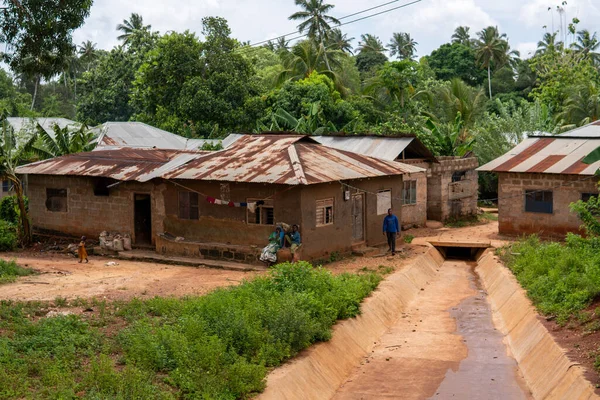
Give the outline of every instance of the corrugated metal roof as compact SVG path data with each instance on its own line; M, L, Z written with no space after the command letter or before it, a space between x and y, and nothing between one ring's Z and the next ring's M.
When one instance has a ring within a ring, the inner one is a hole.
M559 135L559 136L564 137L596 137L600 138L600 121L596 121L586 125L566 132Z
M583 158L600 146L600 138L582 138L563 136L527 138L514 148L502 156L480 167L477 171L506 172L529 172L559 174L594 175L600 166L600 161L589 165L582 162Z
M435 158L431 152L417 139L413 137L388 137L366 136L314 136L313 138L318 142L326 146L342 150L390 161L393 161L401 157L402 152L410 146L423 158Z
M320 145L310 138L296 135L245 135L240 138L228 149L201 156L185 165L163 175L167 179L211 180L219 181L285 184L289 185L312 184L342 180L394 175L426 171L421 168L396 162L378 159L346 151L339 150Z
M67 155L22 166L17 169L17 173L21 174L44 175L60 175L102 177L125 181L147 181L159 176L167 165L174 167L182 164L201 154L196 152L192 153L173 150L141 149L124 148L115 150L105 150Z
M31 133L35 132L35 127L37 123L49 134L54 138L54 131L53 129L54 125L58 125L61 129L67 126L72 126L78 129L81 125L80 123L66 118L53 118L39 117L35 118L15 117L8 117L6 119L9 125L13 128L16 133L23 132Z

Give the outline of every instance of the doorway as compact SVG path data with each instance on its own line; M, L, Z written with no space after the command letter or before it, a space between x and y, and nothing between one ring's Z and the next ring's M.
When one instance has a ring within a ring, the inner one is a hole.
M361 194L354 194L352 197L352 224L353 234L352 238L353 242L362 242L365 240L364 227L364 194L360 193Z
M135 240L135 244L145 246L151 245L152 241L151 209L151 196L148 194L134 194L134 220Z

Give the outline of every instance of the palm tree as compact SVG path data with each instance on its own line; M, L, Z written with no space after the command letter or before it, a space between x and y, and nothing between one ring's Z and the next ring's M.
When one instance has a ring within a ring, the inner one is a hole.
M132 13L129 20L123 20L123 23L117 25L117 31L121 31L123 33L116 39L122 40L124 44L129 44L133 36L137 33L141 31L147 31L151 29L151 25L144 25L142 16L136 13Z
M600 48L600 42L597 37L597 33L595 31L592 35L589 30L582 30L577 33L577 40L573 43L571 47L586 57L588 57L596 64L600 63L600 53L597 53L594 51Z
M490 99L492 98L491 77L491 71L492 67L499 68L506 64L510 59L509 55L510 51L510 47L507 42L505 34L500 35L498 31L497 27L490 26L477 33L478 39L476 43L476 61L483 68L487 68L488 74L489 93Z
M343 33L340 28L335 28L331 30L329 37L327 41L327 47L335 50L339 50L349 54L353 54L353 50L351 42L355 39L353 38L348 38L347 34Z
M52 136L38 124L37 127L37 133L42 142L42 146L34 145L31 149L35 155L43 159L58 157L64 155L77 153L91 151L96 147L95 134L84 125L80 125L79 129L73 130L73 126L66 126L62 128L55 124L52 128L54 132L54 136Z
M470 36L470 28L466 26L460 26L455 29L455 30L452 36L452 43L458 43L464 45L468 47L472 47L473 43L473 41Z
M22 245L28 245L31 241L31 228L25 203L23 184L17 173L17 167L29 161L28 155L37 139L37 135L33 134L26 142L21 145L17 146L17 139L13 129L9 126L5 114L2 117L2 132L0 138L0 176L12 183L16 198L19 210L20 223L19 232L20 240Z
M334 67L340 68L339 57L341 51L328 49L310 40L306 40L296 44L288 53L280 53L281 60L284 69L279 75L277 79L277 84L281 84L288 80L298 80L306 78L314 72L328 76L335 83L339 82L337 74L329 69L325 61L325 53L328 53L328 58Z
M388 46L391 56L398 56L398 58L402 60L407 59L412 59L416 51L416 47L418 44L410 35L409 33L393 33L393 36Z
M486 99L483 89L476 89L468 85L458 78L454 78L449 83L438 90L435 97L441 100L445 116L443 118L447 121L454 121L457 115L461 115L461 129L466 131L472 127L477 119L485 109Z
M563 45L562 41L557 41L557 32L552 33L545 33L542 40L537 43L537 49L535 54L538 55L544 54L548 52L552 53L557 49L561 49Z
M594 122L600 119L600 87L593 81L589 81L584 84L572 88L564 104L563 111L557 115L557 121L571 125L575 125L579 126Z
M81 43L79 47L78 53L81 61L87 64L86 72L90 69L91 65L98 57L97 47L96 49L97 44L89 40Z
M381 40L377 36L370 34L361 34L361 40L357 49L361 53L365 53L370 52L379 53L383 54L387 49L384 46Z
M335 6L331 4L323 4L323 0L295 0L296 5L303 9L303 11L296 12L289 17L289 20L303 20L298 26L298 30L302 33L307 32L309 38L315 40L320 43L327 39L332 28L330 24L339 25L340 21L334 17L327 15Z

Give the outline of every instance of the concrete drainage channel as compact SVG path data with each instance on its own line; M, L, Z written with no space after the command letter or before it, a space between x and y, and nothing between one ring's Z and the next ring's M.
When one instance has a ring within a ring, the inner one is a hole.
M428 252L406 268L389 276L374 294L363 303L361 316L335 325L332 340L314 346L269 375L266 389L259 399L523 399L597 399L592 385L584 377L580 367L571 363L537 318L536 312L513 276L496 258L485 243L434 243Z

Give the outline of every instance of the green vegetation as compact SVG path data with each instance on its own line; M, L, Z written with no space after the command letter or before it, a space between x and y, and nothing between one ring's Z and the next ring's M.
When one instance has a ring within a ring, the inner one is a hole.
M28 268L24 268L17 265L16 261L7 261L0 259L0 284L14 282L18 277L31 275L35 273L34 271ZM1 242L1 236L0 239Z
M565 245L554 242L542 242L535 236L524 239L504 249L501 253L503 261L511 269L534 303L543 314L556 316L559 322L563 323L580 311L586 308L600 293L600 239L596 237L586 239L574 234L568 234Z
M403 237L403 242L409 244L413 242L414 236L410 234L404 234Z
M204 297L179 299L156 298L146 301L137 300L116 303L77 301L70 304L64 299L57 299L55 306L68 307L93 307L94 313L39 318L47 313L48 304L0 302L0 398L23 398L35 394L35 398L142 398L146 399L207 398L231 399L245 398L264 389L264 379L269 368L277 366L314 342L328 340L331 336L331 326L339 319L351 318L358 314L361 301L373 291L382 278L378 272L336 275L303 262L295 264L279 264L267 275L233 288L219 289Z

